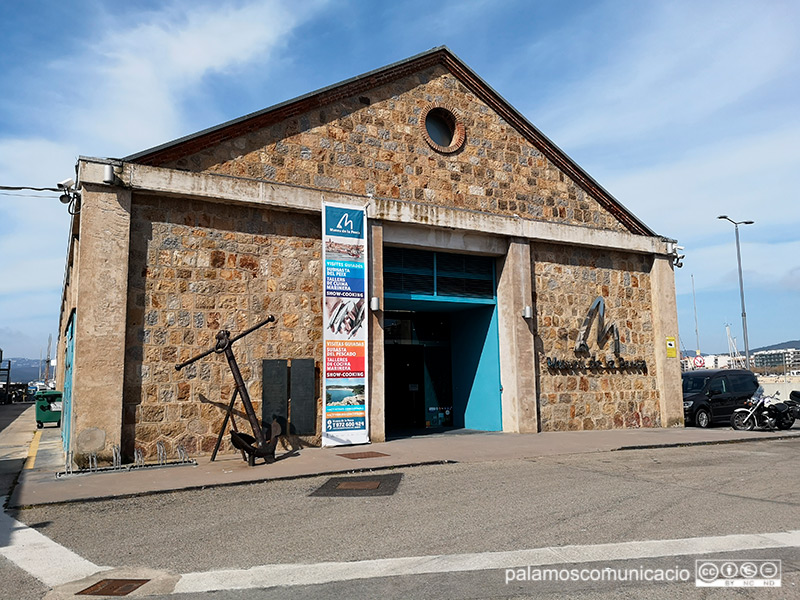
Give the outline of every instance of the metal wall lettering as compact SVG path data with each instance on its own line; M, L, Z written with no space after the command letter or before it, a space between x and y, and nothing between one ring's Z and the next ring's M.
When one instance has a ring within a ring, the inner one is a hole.
M599 348L604 345L609 336L613 335L614 341L614 354L620 355L620 343L618 327L613 323L605 327L605 305L602 297L597 297L591 306L583 323L580 329L577 341L574 350L577 353L589 353L588 336L593 320L597 315L597 341Z
M577 372L596 373L602 372L631 373L638 373L647 374L648 368L645 359L626 359L620 356L621 350L619 329L615 323L611 323L606 326L605 319L605 304L602 297L597 297L592 304L579 330L574 350L577 358L563 359L555 357L545 357L546 365L549 370L563 373ZM596 317L597 323L597 346L602 349L609 337L613 337L613 357L598 357L590 351L588 340L592 324Z

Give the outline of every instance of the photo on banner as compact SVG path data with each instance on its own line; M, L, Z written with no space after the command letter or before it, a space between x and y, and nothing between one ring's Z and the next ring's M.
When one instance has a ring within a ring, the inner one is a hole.
M323 300L324 378L323 425L322 444L327 446L369 443L367 409L367 271L366 214L364 209L342 205L323 203L323 230L324 296Z

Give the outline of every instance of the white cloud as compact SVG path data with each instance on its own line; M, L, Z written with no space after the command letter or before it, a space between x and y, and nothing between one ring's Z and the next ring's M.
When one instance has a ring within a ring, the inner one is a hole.
M744 275L747 284L786 290L799 289L798 272L800 265L800 207L793 192L800 161L800 125L780 131L710 144L681 159L656 167L634 170L607 181L609 189L629 208L660 234L677 238L686 248L685 266L676 272L677 293L690 293L689 273L694 274L698 292L738 288L738 282L733 225L716 218L723 213L736 220L755 220L755 225L740 226Z
M16 294L61 287L68 235L69 217L66 209L58 200L58 193L23 192L23 196L0 195L0 257L4 258L0 272L0 294L12 292ZM29 185L35 187L54 187L58 181L75 177L74 166L77 151L69 145L41 139L0 139L0 181L5 185ZM18 314L18 311L0 312L0 320L7 314Z
M5 185L27 185L35 187L55 187L56 182L70 177L75 178L74 166L78 153L78 146L71 142L63 142L33 136L28 138L0 138L0 181Z
M783 129L751 136L711 142L676 160L649 167L628 170L623 174L609 175L603 180L610 191L657 232L672 237L680 235L682 242L712 236L721 230L714 221L719 214L728 214L735 220L755 220L760 225L771 226L800 221L800 206L793 191L800 164L800 125L790 125Z
M784 241L777 240L773 243L741 242L743 278L748 286L754 286L790 290L800 290L800 240ZM732 231L728 231L730 238L729 242L723 244L694 248L687 248L683 269L676 274L677 293L691 293L690 275L694 275L697 291L709 290L738 289L738 270L734 236Z
M678 294L690 294L693 273L699 301L724 289L737 298L738 280L733 227L715 218L724 213L737 220L754 219L757 224L741 228L745 288L785 295L800 290L800 208L795 191L800 165L800 114L798 110L800 41L797 36L798 6L792 3L640 3L641 13L625 22L632 33L606 37L607 45L598 45L591 61L567 68L573 79L549 88L535 120L555 142L572 154L601 184L659 234L675 238L686 247L684 267L675 271ZM557 33L574 56L581 56L585 46L601 39L586 28L597 25L578 18ZM786 328L796 327L798 317L786 314Z
M290 9L288 2L253 2L240 5L169 5L161 14L152 13L146 21L126 30L125 23L110 18L105 32L88 46L87 55L80 58L80 75L86 104L75 111L74 134L93 140L97 147L119 149L119 155L134 152L169 140L183 133L187 126L181 107L188 94L195 93L207 75L227 74L253 61L268 66L275 51L284 45L290 33L308 13Z
M30 80L18 82L25 87L24 99L6 102L7 108L19 114L17 131L28 126L26 133L0 136L0 184L53 187L56 182L73 176L77 155L121 156L156 145L202 127L190 121L183 106L197 97L209 76L229 77L257 64L263 74L296 27L315 13L323 3L315 0L299 3L278 0L245 2L186 2L166 4L157 11L139 12L129 10L120 16L111 4L103 14L103 5L92 4L94 24L89 27L89 34L52 62L29 65ZM0 309L0 329L6 346L21 348L15 355L31 351L30 338L46 337L57 325L60 289L63 278L69 216L54 193L50 199L0 195ZM59 85L43 85L54 80Z
M60 290L51 290L25 294L0 295L0 310L5 314L13 315L13 319L4 319L0 324L0 346L3 350L4 357L36 357L41 349L46 348L48 336L52 335L55 341L58 331L58 311Z
M781 8L764 4L736 4L736 10L726 10L720 5L693 2L689 3L658 3L655 10L636 22L643 28L631 37L618 39L613 48L598 48L597 52L613 54L614 59L574 84L558 90L557 98L537 112L542 123L547 123L553 139L566 148L601 145L640 138L649 133L666 131L674 127L690 127L714 113L741 101L766 84L797 70L796 57L800 43L793 20L784 13L797 10L788 5Z

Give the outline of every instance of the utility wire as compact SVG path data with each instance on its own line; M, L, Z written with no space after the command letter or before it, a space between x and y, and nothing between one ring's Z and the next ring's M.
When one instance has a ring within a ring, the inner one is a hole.
M52 199L52 196L48 196L29 194L21 194L6 192L0 192L0 195L4 196L19 197L39 198L46 199Z
M39 191L60 192L64 190L57 188L45 188L25 186L4 186L0 185L0 190L18 191L25 190Z

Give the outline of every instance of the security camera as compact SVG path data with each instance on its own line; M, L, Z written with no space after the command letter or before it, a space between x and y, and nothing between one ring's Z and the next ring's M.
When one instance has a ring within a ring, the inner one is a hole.
M57 188L66 190L70 189L75 185L75 181L73 179L69 178L67 179L62 181L57 184Z

